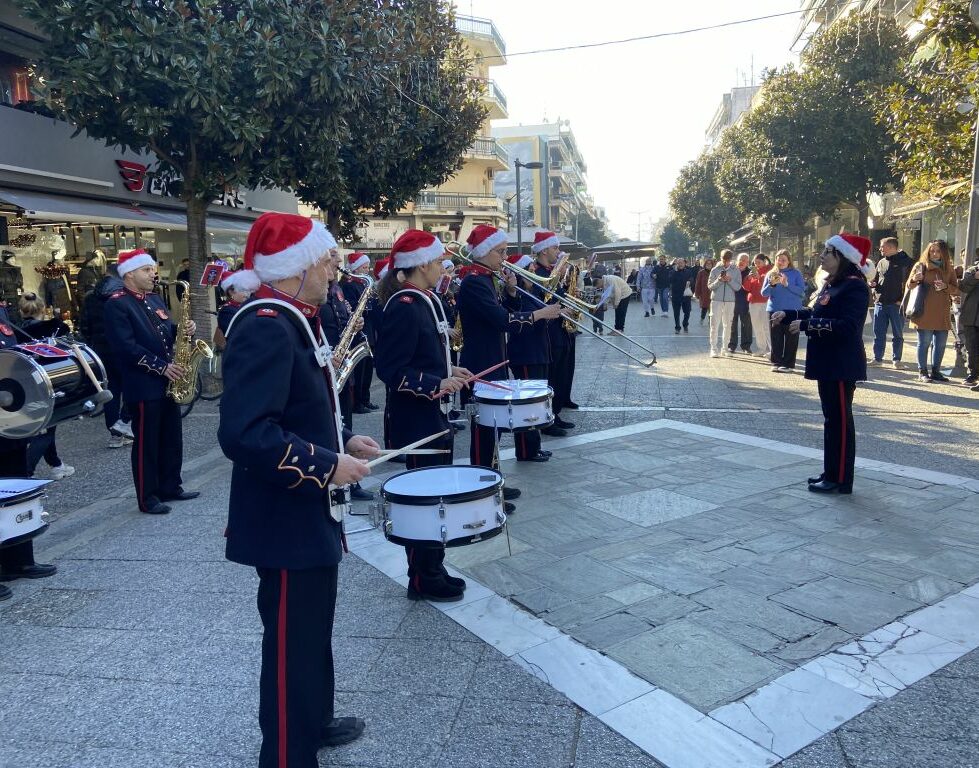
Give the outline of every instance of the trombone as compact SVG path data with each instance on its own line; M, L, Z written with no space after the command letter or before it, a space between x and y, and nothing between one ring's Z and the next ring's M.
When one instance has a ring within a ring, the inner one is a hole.
M652 356L648 361L640 358L619 347L604 337L591 330L574 318L564 317L579 329L589 334L647 368L655 364L657 360L655 353L650 349L624 334L620 334L621 337ZM597 309L598 304L590 304L579 298L552 293L555 299L565 307L586 316L594 322L610 330L615 329L592 313ZM554 291L561 279L558 269L554 269L550 277L544 278L531 271L506 263L506 269L547 291ZM446 249L451 255L462 259L471 265L476 263L464 250L465 246L456 240L446 244ZM517 291L545 306L547 302L519 285L514 286ZM503 274L497 271L496 276L503 279ZM451 250L450 246L456 246L456 250Z

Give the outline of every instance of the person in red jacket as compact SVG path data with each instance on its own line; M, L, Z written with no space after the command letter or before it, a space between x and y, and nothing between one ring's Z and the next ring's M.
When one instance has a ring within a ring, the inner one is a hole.
M764 277L771 269L770 259L763 253L759 253L755 256L749 275L743 282L743 288L748 292L749 312L752 328L754 332L755 354L761 357L768 357L771 351L771 330L768 319L767 304L768 299L760 293L764 282Z

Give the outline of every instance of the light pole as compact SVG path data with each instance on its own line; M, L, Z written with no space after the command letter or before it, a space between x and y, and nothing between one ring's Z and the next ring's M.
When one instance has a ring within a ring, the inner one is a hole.
M518 255L522 255L522 213L520 197L521 196L520 177L520 168L535 169L539 169L543 168L543 163L535 161L526 163L522 163L519 158L514 159L515 172L517 219L517 233L518 237L517 244L517 251Z
M976 120L975 142L970 200L965 249L965 260L963 267L968 266L975 258L975 251L979 237L979 120ZM979 0L971 0L969 8L970 17L974 25L979 29Z
M637 236L636 238L637 242L641 241L641 219L642 215L650 211L647 209L636 211L630 211L631 214L637 215Z

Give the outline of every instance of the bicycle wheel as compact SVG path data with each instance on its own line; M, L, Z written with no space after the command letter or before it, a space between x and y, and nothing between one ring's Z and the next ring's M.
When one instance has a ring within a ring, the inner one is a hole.
M223 379L221 375L221 357L218 353L210 362L209 379L207 388L204 385L204 381L200 372L198 374L198 395L202 400L209 401L214 401L220 398L223 393Z

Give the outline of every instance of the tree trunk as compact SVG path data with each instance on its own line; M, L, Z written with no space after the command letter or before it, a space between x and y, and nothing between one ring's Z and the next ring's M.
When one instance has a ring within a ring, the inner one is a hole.
M193 198L187 201L187 229L188 255L190 262L190 277L191 317L197 325L196 337L209 341L213 331L211 324L212 316L206 313L210 308L210 288L199 285L207 259L207 242L206 217L208 201L197 198Z
M858 234L865 237L869 237L869 228L868 224L869 212L869 201L866 189L862 189L858 195L855 203L858 210Z
M799 265L808 264L808 254L805 253L805 239L804 224L800 224L797 229L796 259L795 263Z

